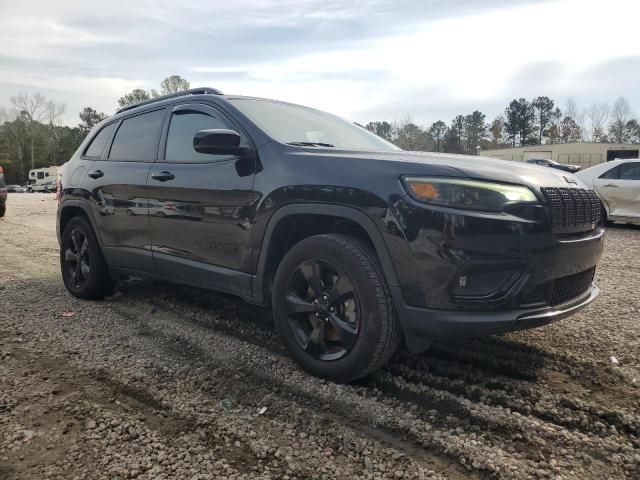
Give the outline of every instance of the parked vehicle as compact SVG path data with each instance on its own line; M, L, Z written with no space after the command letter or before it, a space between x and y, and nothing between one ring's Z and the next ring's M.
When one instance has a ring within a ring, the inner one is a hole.
M28 176L28 183L27 190L29 193L40 192L54 192L56 189L56 183L59 173L59 167L55 166L53 167L48 167L30 170Z
M620 222L640 224L640 159L618 159L591 167L578 173L577 176L589 186L594 188L602 202L603 218L608 222Z
M561 170L566 171L571 173L575 173L581 170L581 166L576 165L564 164L547 159L530 159L525 161L528 163L532 163L537 165L544 166Z
M0 165L0 217L4 216L6 212L7 190L5 183L4 172L2 167Z
M25 187L18 185L7 185L7 192L12 193L23 193L27 191L26 187Z
M576 177L559 171L487 158L406 152L350 122L314 109L266 99L224 95L213 89L196 89L131 105L95 127L64 169L57 223L63 281L70 293L78 298L100 298L110 292L117 277L144 275L234 294L252 303L271 307L280 337L293 357L310 373L338 381L351 381L378 369L393 354L403 336L411 352L424 351L434 339L484 335L540 326L570 315L594 301L599 291L592 281L603 246L599 197Z

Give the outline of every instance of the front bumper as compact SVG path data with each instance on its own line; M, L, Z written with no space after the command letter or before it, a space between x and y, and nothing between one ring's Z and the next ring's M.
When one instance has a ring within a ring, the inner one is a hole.
M572 315L592 303L600 293L600 289L593 284L587 291L580 296L560 305L551 307L524 309L504 311L480 312L451 311L437 310L408 306L402 300L402 293L399 287L391 287L391 293L404 329L408 347L410 351L417 353L427 348L432 340L483 336L539 327L559 320Z

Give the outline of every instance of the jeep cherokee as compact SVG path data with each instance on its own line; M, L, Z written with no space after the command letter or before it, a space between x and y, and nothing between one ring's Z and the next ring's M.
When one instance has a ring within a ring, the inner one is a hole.
M540 326L567 316L591 303L600 291L591 283L604 245L598 196L572 174L538 166L479 157L404 151L352 123L314 109L266 99L227 95L204 87L146 101L122 109L96 126L63 169L57 224L63 282L72 295L87 299L100 298L112 291L115 279L133 275L157 278L233 294L255 305L270 306L281 339L298 364L313 374L341 382L355 380L384 365L403 337L410 352L421 352L434 340L493 334Z

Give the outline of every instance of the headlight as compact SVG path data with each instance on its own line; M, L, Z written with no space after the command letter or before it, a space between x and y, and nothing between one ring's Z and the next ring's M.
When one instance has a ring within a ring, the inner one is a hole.
M489 182L484 181L450 178L434 178L414 177L410 176L402 179L406 189L413 198L421 202L455 208L488 211L500 211L511 205L523 203L537 203L538 201L535 195L529 188L522 186Z

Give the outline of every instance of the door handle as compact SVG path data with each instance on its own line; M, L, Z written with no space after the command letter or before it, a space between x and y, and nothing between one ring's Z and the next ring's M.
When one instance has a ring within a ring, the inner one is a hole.
M606 184L603 186L607 187L611 187L618 188L618 185L612 184Z
M104 173L100 170L96 170L89 172L87 175L92 178L95 179L100 178L104 176Z
M169 172L165 171L161 171L159 172L155 172L151 174L152 179L163 182L166 181L175 179L175 175Z

